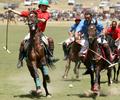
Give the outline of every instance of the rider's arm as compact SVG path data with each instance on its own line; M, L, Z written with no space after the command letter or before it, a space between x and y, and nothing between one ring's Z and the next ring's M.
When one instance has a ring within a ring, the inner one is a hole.
M81 21L78 25L75 32L75 37L76 39L80 39L80 38L82 34L81 32L84 25L84 20L81 20Z
M14 10L10 8L7 10L10 11L18 15L21 15L21 12Z
M69 37L72 37L73 35L73 33L69 31L68 33Z
M46 19L42 18L38 18L38 21L43 22L43 23L46 22Z
M75 31L75 24L73 24L70 28L68 32L69 37L72 37L73 35L73 33L71 32Z
M99 36L103 30L104 29L103 24L99 21L97 21L97 26L96 24L97 32L97 36Z
M7 10L10 11L18 15L23 17L27 17L29 14L29 12L28 11L24 11L20 12L12 9L10 8Z

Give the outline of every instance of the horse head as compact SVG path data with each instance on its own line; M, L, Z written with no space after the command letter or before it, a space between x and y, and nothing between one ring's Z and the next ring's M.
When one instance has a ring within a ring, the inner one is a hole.
M94 39L95 41L96 35L96 28L95 24L90 24L88 28L88 37L90 45L92 42L93 44Z
M29 15L27 19L28 19L28 24L30 32L30 33L35 34L38 28L37 25L38 21L37 14L34 10L32 11L30 11Z

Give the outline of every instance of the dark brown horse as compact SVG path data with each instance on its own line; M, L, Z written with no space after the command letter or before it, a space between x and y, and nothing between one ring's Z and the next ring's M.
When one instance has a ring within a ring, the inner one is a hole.
M113 78L113 82L116 82L117 84L118 80L119 73L120 67L120 48L119 50L118 45L119 44L115 43L115 41L111 36L107 35L106 38L112 51L112 53L113 51L116 56L114 60L114 63L118 63L118 67L116 66L113 67L114 74ZM116 76L116 72L117 70L117 74ZM116 44L116 45L115 46L115 44Z
M113 61L116 63L118 63L118 68L115 68L117 67L115 66L113 67L114 73L113 81L117 83L118 83L118 79L120 68L120 50L117 50L119 54L118 54L116 59ZM116 74L116 69L117 69L117 75Z
M119 64L118 65L118 67L116 66L112 66L113 68L114 75L113 76L113 82L116 82L117 84L118 80L119 73L120 67L120 49L118 47L118 43L116 43L114 39L109 35L105 35L105 37L108 42L109 46L114 54L116 55L114 60L111 62L114 62L115 65ZM115 46L115 44L116 44L116 45ZM116 72L117 72L117 73L116 74Z
M101 70L106 69L107 69L108 81L108 85L112 84L111 83L111 68L109 68L109 65L112 63L110 62L106 59L104 57L102 52L100 48L100 44L99 46L96 35L96 26L93 24L91 24L88 28L88 36L89 34L88 38L89 44L89 48L87 54L87 56L83 63L84 63L87 68L89 68L91 80L91 90L95 93L99 93L100 87L100 74Z
M26 56L27 56L26 62L31 75L34 80L36 88L36 89L35 93L40 94L41 92L41 85L39 77L38 69L40 69L42 73L43 79L43 86L45 90L46 94L46 96L49 96L50 95L47 88L47 84L48 80L46 80L50 77L46 74L45 70L47 66L45 65L47 65L45 53L44 47L41 41L39 40L41 40L40 37L41 33L37 26L38 21L37 18L37 13L36 13L33 11L31 11L27 19L28 19L28 24L30 33L30 37L28 45L27 52Z
M66 63L65 67L65 71L63 77L65 80L67 78L68 74L68 73L70 69L71 62L74 62L75 64L74 70L73 70L76 75L76 78L79 79L79 71L81 63L79 56L79 52L81 47L80 44L79 44L74 41L74 42L71 43L68 48L69 48L68 51L67 63Z

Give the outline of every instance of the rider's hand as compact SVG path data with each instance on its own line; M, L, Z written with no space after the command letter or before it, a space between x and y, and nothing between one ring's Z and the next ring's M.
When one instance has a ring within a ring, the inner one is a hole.
M11 12L13 10L10 8L8 8L8 12Z
M117 42L120 40L119 38L118 38L114 41Z

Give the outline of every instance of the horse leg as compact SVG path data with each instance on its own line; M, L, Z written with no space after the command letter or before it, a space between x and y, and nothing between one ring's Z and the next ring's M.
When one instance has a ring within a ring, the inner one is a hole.
M110 86L112 83L111 77L112 77L111 73L112 69L110 68L107 69L108 82L108 86Z
M43 66L41 67L40 68L42 73L43 79L43 86L45 90L46 94L46 96L50 96L51 95L48 91L47 86L47 81L46 76L48 76L48 72L47 74L44 68L44 67L48 67L47 66Z
M48 69L46 65L43 65L42 68L44 74L46 79L46 82L50 83L51 82L50 78L48 74Z
M39 94L42 92L41 87L41 83L39 77L37 68L34 66L30 66L27 64L29 71L31 75L34 80L36 88L36 93Z
M95 70L95 81L93 90L94 92L98 92L100 88L100 70L98 65Z
M119 64L118 63L118 68L117 73L116 82L118 82L118 79L120 67L120 62L118 62Z
M81 63L80 61L76 63L75 62L74 73L76 74L76 78L79 79L79 71Z
M95 72L91 71L90 72L91 84L91 89L93 92L94 80L94 73Z
M113 81L115 81L116 75L116 67L114 65L113 70L114 74Z
M70 69L71 60L68 58L67 61L65 68L65 72L64 73L63 78L66 79L68 75L68 73Z
M77 75L77 68L78 62L75 62L75 66L73 70L75 75L76 73Z

